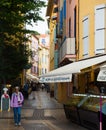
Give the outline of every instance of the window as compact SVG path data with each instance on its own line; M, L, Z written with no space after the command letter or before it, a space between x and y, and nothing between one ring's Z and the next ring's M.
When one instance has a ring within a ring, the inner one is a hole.
M83 22L82 20L83 26L83 39L82 37L83 41L83 54L84 58L88 57L89 51L89 21L88 17L84 17Z
M45 56L46 55L42 54L42 63L45 63Z
M45 69L45 73L47 73L47 69Z
M71 37L71 17L69 20L69 37Z
M106 13L106 5L102 4L103 5L96 6L95 9L95 54L97 54L104 53L106 48L105 47L105 37L106 25L105 21L106 23L105 19Z
M38 67L36 66L34 66L34 73L38 73Z
M44 68L42 68L42 74L44 74Z
M44 46L46 43L45 39L43 38L42 37L42 41L41 41Z
M71 1L73 0L69 0L69 4L71 4Z
M34 66L32 66L31 69L31 73L34 73Z
M53 11L53 13L57 13L58 11L58 7L55 7Z
M57 41L56 40L56 26L54 29L54 43L55 45Z
M64 15L64 20L66 17L66 0L64 0L64 8L63 6L64 13L63 11Z
M76 8L75 6L74 13L74 36L76 39Z
M55 69L58 68L58 50L55 50L54 55L54 67Z
M63 26L63 7L60 11L60 25L59 29L62 30Z

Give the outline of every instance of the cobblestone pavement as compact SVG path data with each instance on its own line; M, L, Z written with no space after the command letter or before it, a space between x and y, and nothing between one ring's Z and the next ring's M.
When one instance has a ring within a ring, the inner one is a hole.
M37 99L33 100L31 95L30 95L28 100L25 100L24 107L23 105L22 112L22 126L18 127L15 127L13 121L13 115L12 108L10 112L0 112L0 130L87 130L87 129L82 127L78 125L73 123L66 119L62 104L59 104L54 98L50 98L50 95L48 94L44 91L38 91L36 94L36 98Z

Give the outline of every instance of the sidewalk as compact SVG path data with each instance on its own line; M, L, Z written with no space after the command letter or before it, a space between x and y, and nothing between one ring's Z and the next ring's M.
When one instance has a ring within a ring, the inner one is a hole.
M88 130L84 128L67 120L65 116L64 110L63 109L63 105L58 103L54 98L50 98L50 95L44 91L38 91L36 94L36 98L37 99L33 100L31 95L30 95L28 100L25 100L24 107L23 105L22 112L22 126L18 127L15 127L13 121L13 114L12 110L9 112L0 112L0 124L1 130Z

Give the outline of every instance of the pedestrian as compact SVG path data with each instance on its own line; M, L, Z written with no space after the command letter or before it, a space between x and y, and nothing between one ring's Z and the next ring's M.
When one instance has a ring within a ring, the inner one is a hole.
M41 84L42 91L43 91L45 87L44 83Z
M36 96L37 87L37 83L33 83L32 86L32 94L34 100Z
M48 94L50 92L50 88L49 84L45 84L45 87Z
M13 109L14 115L14 120L15 126L20 126L21 124L21 109L24 99L23 94L19 91L19 87L17 85L15 88L15 91L12 95L11 99L10 104Z
M28 94L29 84L27 83L25 83L24 88L24 98L28 99Z

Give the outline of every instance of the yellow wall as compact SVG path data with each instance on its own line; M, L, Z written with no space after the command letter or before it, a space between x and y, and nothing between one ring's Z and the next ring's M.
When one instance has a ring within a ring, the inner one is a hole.
M95 6L106 3L106 0L79 0L79 59L82 59L83 58L82 54L83 48L83 43L82 39L83 33L83 26L82 21L85 16L88 16L89 18L89 47L90 45L89 53L89 57L92 56L94 56L94 35L95 37L94 30L94 26L95 22L94 24L95 19L94 21L95 15Z
M58 97L57 98L60 103L62 103L66 102L67 98L67 83L58 83Z
M78 11L79 15L79 21L78 19L79 25L79 43L77 43L77 45L79 44L79 53L78 60L85 58L83 56L83 38L82 40L83 34L83 25L82 20L83 22L84 17L88 16L89 20L89 35L88 33L89 39L89 57L95 56L94 48L95 46L94 47L95 43L94 45L95 41L95 8L97 5L106 4L106 0L80 0L78 1L79 5L79 13ZM85 73L84 73L80 75L79 76L79 82L78 80L79 86L79 90L82 92L84 92L84 88L86 84L86 82L85 84L86 78ZM87 82L94 81L94 74L93 70L91 70L89 76L90 74L90 77ZM93 67L90 68L93 69ZM81 81L83 82L80 82Z
M50 70L53 70L54 68L54 33L55 23L52 22L54 21L50 21Z
M50 70L53 70L54 68L54 30L56 26L56 21L51 19L53 18L51 17L56 16L56 12L55 14L53 13L54 9L56 6L57 5L52 4L52 6L49 11L51 12L49 22L50 36Z

